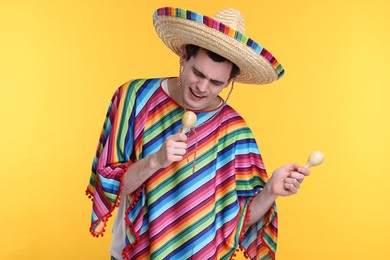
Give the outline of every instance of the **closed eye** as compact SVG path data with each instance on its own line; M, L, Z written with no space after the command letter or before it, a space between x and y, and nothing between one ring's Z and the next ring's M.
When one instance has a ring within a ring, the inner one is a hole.
M205 78L205 75L196 69L194 68L192 68L194 74L199 77L204 78Z
M211 80L211 83L214 85L219 86L221 86L225 83L217 80Z

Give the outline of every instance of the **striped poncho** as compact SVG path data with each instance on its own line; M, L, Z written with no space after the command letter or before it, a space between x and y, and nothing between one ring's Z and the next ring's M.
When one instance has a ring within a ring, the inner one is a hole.
M135 192L125 197L130 203L126 213L126 238L124 242L123 257L129 259L229 259L234 256L236 250L245 249L245 254L252 259L273 259L275 255L277 231L277 213L274 205L256 224L248 227L244 224L248 219L251 201L264 187L267 177L259 150L250 130L240 115L227 104L213 111L196 112L198 118L194 130L188 133L188 160L184 159L156 172ZM129 165L157 151L168 136L177 133L181 127L181 118L184 111L161 87L162 79L135 80L122 85L114 94L108 110L94 160L87 194L93 197L92 223L90 230L94 236L103 235L107 221L113 211L120 203L123 176ZM195 171L193 169L193 160L196 153Z

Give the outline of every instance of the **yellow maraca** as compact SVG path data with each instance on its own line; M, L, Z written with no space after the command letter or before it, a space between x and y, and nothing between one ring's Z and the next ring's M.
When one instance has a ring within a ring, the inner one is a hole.
M305 168L308 168L313 166L317 166L321 164L324 160L324 156L322 152L320 151L314 151L309 155L308 160L305 166Z
M191 111L187 111L183 114L182 121L182 127L181 132L184 133L189 129L195 125L197 118L195 113Z

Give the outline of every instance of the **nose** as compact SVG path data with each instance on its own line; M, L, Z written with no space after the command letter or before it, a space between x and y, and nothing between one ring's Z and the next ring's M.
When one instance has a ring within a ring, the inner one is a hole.
M198 81L197 85L196 85L199 92L205 92L207 89L207 84L208 84L206 79L202 79Z

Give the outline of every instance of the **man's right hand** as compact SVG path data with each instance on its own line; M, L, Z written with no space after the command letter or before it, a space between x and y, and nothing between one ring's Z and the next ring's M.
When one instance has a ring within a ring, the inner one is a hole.
M162 146L155 154L154 158L157 165L155 166L158 168L165 168L169 166L174 162L181 161L186 153L187 149L187 137L184 133L178 133L167 137Z
M186 153L187 147L187 136L182 133L178 133L167 137L162 146L157 152L150 155L142 159L131 164L128 169L124 176L123 180L124 184L123 187L122 194L125 195L129 194L135 191L152 175L158 170L170 166L173 162L177 161L181 161Z

